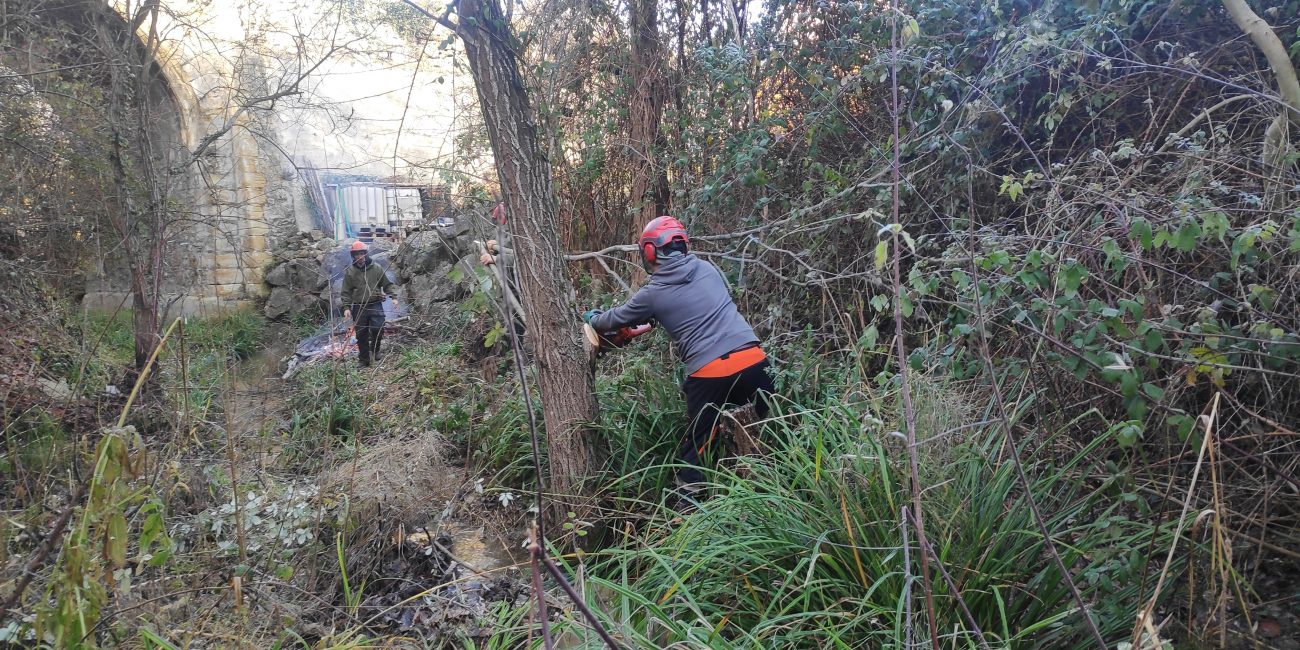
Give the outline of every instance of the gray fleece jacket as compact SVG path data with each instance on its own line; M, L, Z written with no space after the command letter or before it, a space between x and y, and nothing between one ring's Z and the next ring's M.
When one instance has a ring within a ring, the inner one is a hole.
M598 332L655 321L664 328L676 343L690 374L722 355L759 340L732 300L719 270L709 263L689 254L666 261L654 272L644 286L625 304L595 316L590 323Z

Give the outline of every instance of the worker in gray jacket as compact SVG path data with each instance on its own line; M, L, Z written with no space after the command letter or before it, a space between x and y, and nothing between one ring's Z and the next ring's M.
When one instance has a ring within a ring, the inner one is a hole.
M702 480L700 455L710 446L719 416L726 407L752 402L760 418L767 413L766 395L774 391L767 359L756 334L735 306L719 269L688 252L689 238L683 225L672 216L661 216L647 223L638 242L642 258L651 271L650 279L624 304L608 311L591 310L582 316L598 332L656 321L672 337L686 365L687 376L682 386L686 399L688 428L680 449L680 460L686 465L676 476L678 494L689 497L699 489Z

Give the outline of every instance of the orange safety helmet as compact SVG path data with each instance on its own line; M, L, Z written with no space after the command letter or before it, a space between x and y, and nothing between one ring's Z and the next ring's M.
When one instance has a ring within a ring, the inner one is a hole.
M350 249L350 254L355 254L359 252L363 252L363 253L368 251L368 245L362 241L358 240L351 244Z
M647 264L654 264L657 260L657 250L670 243L677 241L689 244L689 240L686 229L678 220L671 216L660 216L650 221L643 230L639 243L641 255Z

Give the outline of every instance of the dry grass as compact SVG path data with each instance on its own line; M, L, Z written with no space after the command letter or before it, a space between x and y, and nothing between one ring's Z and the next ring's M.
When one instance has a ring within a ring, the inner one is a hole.
M390 518L406 519L422 514L453 497L464 481L463 472L458 468L448 466L444 459L448 443L444 437L434 432L419 434L374 443L352 459L324 471L319 481L324 492L348 494L355 506L370 502L382 503Z

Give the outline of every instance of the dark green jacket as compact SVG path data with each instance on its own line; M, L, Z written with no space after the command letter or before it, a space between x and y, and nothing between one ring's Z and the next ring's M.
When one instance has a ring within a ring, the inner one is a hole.
M364 268L359 268L354 264L349 264L344 274L341 293L341 304L346 305L363 305L384 300L387 294L396 297L396 291L391 289L395 284L387 277L384 268L368 259Z

